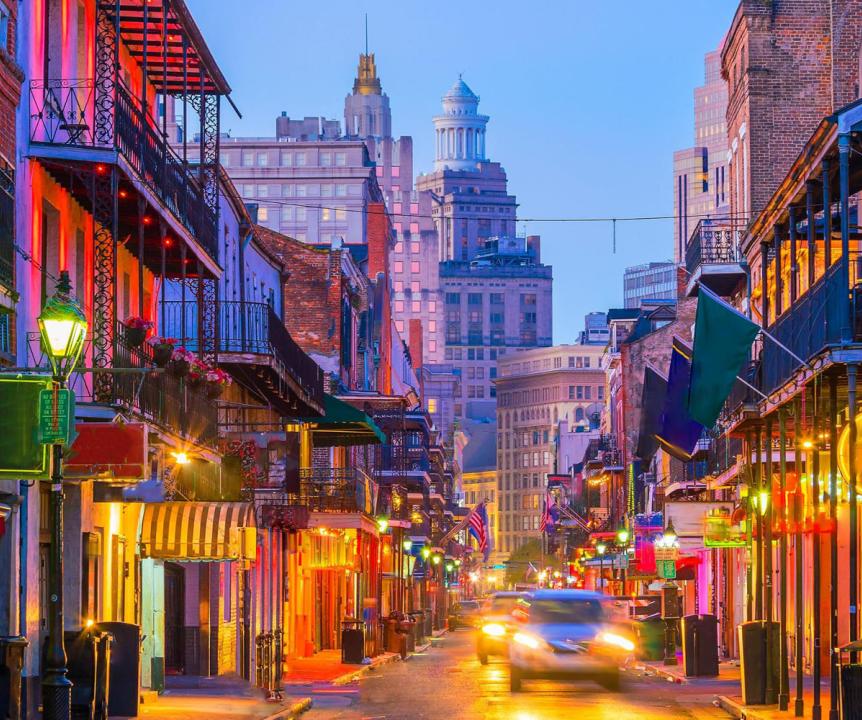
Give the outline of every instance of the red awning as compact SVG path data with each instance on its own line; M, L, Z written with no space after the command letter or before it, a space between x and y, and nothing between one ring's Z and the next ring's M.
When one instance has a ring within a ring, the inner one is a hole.
M68 478L141 481L147 477L147 459L146 426L141 423L104 423L77 423L75 427L77 435L64 459L64 476Z

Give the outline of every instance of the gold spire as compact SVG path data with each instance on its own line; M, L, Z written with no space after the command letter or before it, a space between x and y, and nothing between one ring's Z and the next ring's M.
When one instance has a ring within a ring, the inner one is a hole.
M354 83L353 90L353 94L370 95L375 94L379 95L382 91L380 80L377 76L374 53L360 54L357 76Z

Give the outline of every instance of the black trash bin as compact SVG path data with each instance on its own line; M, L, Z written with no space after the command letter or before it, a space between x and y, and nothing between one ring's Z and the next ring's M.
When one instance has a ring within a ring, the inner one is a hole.
M341 636L342 650L342 662L348 664L361 664L364 658L364 643L365 643L363 622L358 620L346 620L342 622L342 632Z
M109 673L110 679L107 696L108 715L117 716L134 717L138 715L141 656L141 636L140 627L136 624L120 622L101 622L94 625L94 630L103 633L110 633L113 639L110 650L109 663Z
M682 618L682 648L684 672L687 677L714 677L718 675L718 635L717 618L713 615L690 615Z
M73 720L80 718L91 720L95 717L95 709L98 651L98 638L97 634L85 630L64 632L65 647L67 656L67 678L72 682L71 697L71 707Z
M659 614L638 618L634 623L634 627L638 640L636 652L636 657L641 660L660 660L664 658L664 648L666 624Z
M741 671L741 684L743 703L749 705L776 704L780 673L779 637L780 627L776 622L771 623L771 668L767 665L767 623L763 621L752 621L743 623L738 627ZM773 695L767 698L767 672L771 670Z
M111 678L110 666L113 637L111 633L95 631L92 631L96 639L96 647L97 661L94 706L95 704L94 716L95 720L107 720L109 715L108 701Z
M841 688L842 720L862 720L862 664L846 664L841 667L840 684Z
M29 643L26 638L19 636L2 636L0 640L0 718L12 720L21 720L21 680L23 664L24 652Z

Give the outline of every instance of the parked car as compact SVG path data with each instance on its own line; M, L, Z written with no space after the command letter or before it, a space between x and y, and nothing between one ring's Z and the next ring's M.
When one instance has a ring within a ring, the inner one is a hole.
M538 590L522 598L513 612L516 624L510 645L510 688L512 692L520 692L523 679L534 678L561 679L590 679L598 682L608 690L617 691L620 686L620 667L635 650L635 642L624 627L610 623L603 607L603 598L601 594L581 590Z
M479 622L481 611L481 606L479 600L463 600L455 605L450 612L449 621L449 629L453 630L459 627L476 627Z
M489 601L482 614L480 626L480 632L477 637L477 654L479 661L483 665L487 664L489 656L496 655L507 655L509 642L514 624L512 613L520 599L524 597L526 593L518 592L497 592Z

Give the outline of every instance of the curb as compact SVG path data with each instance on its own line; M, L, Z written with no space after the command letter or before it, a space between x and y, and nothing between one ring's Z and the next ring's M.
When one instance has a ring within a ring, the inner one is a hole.
M645 676L662 678L675 684L689 684L689 679L684 676L667 669L641 663L635 663L634 668Z
M401 659L399 654L390 654L371 664L363 666L355 671L349 672L335 678L331 681L331 685L345 685L350 683L375 670L379 667Z
M773 711L766 708L762 711L758 709L753 709L727 696L715 695L715 704L731 716L740 720L773 720L774 716ZM777 711L777 706L766 706L775 708Z
M262 720L292 720L310 709L312 705L312 700L309 696L294 703L289 707L283 709L273 714L267 716Z

